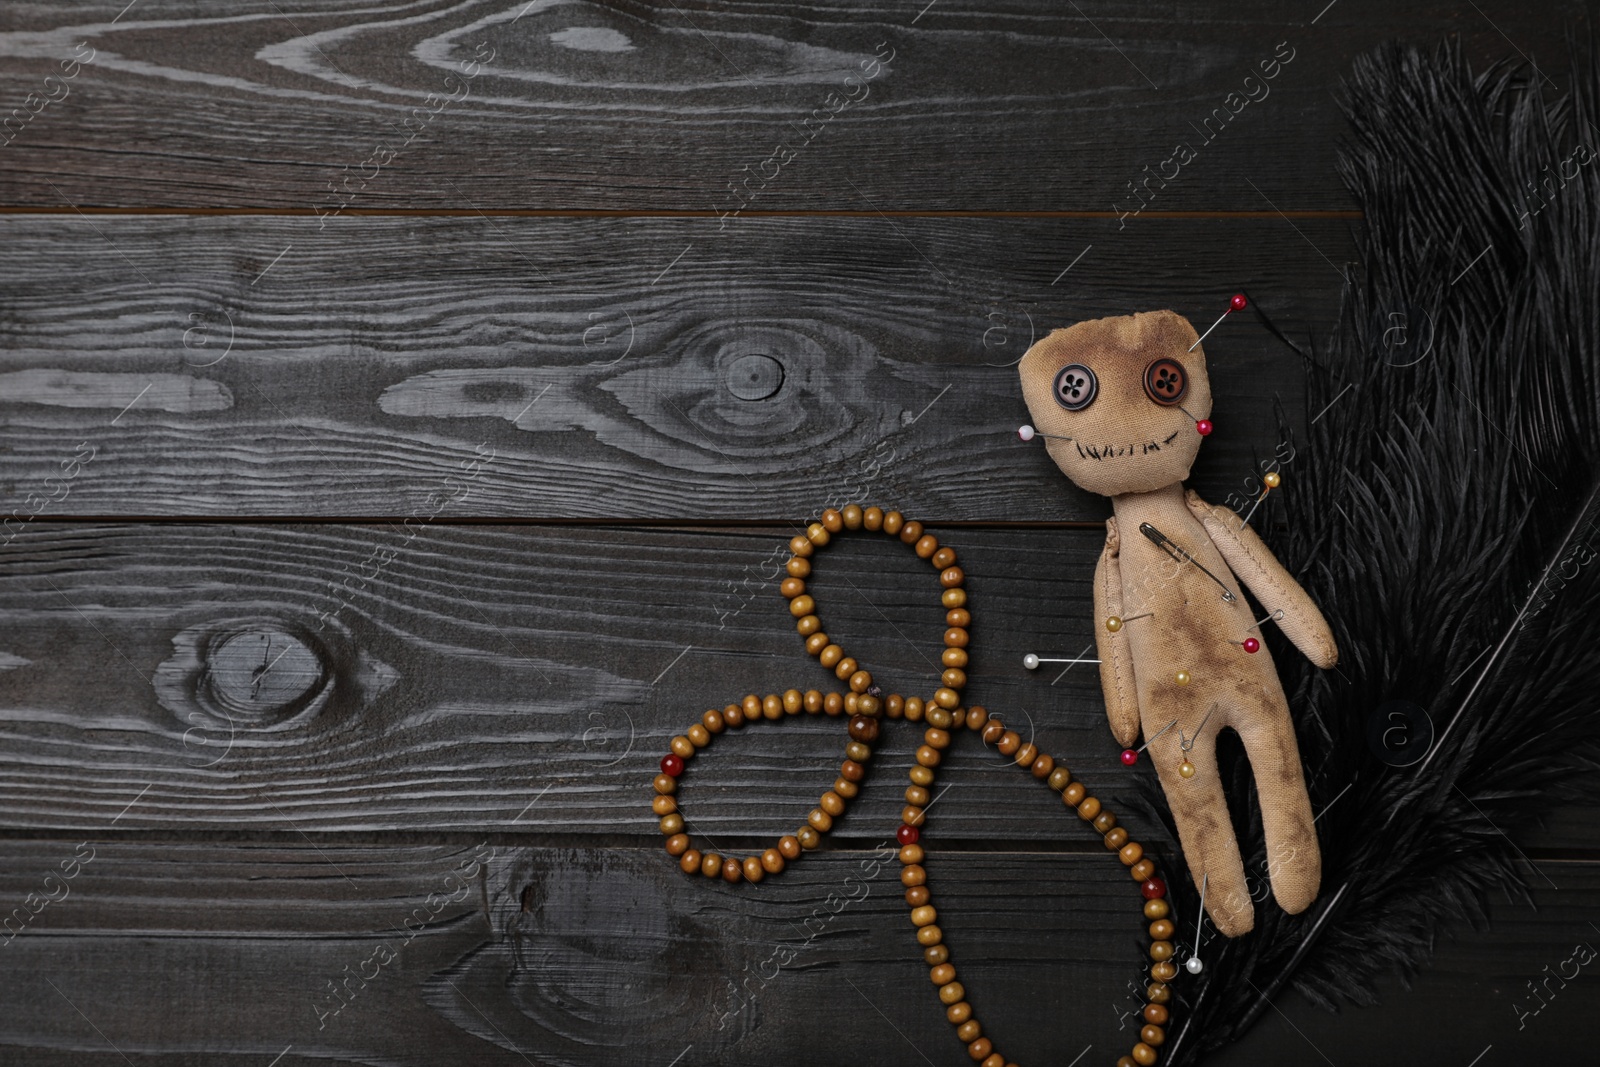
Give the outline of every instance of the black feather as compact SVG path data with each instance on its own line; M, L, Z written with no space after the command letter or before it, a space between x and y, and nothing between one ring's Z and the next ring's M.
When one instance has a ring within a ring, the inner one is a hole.
M1207 942L1203 975L1177 983L1182 999L1163 1062L1185 1064L1238 1038L1289 987L1324 1006L1371 1002L1374 978L1413 975L1448 928L1485 923L1491 893L1521 899L1545 879L1514 843L1558 798L1600 801L1600 702L1594 682L1600 662L1600 378L1600 89L1592 46L1574 51L1572 92L1553 99L1544 74L1502 64L1475 76L1456 48L1385 48L1355 64L1344 102L1353 133L1341 156L1341 173L1365 217L1337 331L1309 368L1307 440L1255 523L1331 620L1342 652L1338 669L1322 673L1270 632L1297 724L1323 852L1323 894L1306 914L1289 917L1265 901L1250 936ZM1369 721L1382 703L1399 698L1424 707L1435 732L1425 758L1405 768L1388 765L1368 742ZM1259 872L1264 856L1259 819L1240 802L1241 848ZM1251 796L1248 767L1234 751L1224 767L1232 798ZM1174 887L1185 915L1197 913L1195 886Z

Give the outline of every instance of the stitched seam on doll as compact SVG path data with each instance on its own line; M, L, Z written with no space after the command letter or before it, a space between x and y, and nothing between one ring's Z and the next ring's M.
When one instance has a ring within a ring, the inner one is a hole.
M1136 697L1130 697L1128 681L1124 679L1124 660L1131 666L1131 648L1122 648L1119 656L1118 642L1124 635L1106 632L1102 654L1102 679L1103 689L1106 676L1105 666L1110 665L1109 673L1116 703L1114 729L1131 719L1135 742L1141 725ZM1122 614L1120 571L1120 538L1113 519L1107 519L1107 541L1102 553L1102 560L1118 565L1118 575L1114 581L1105 567L1097 575L1109 614ZM1097 646L1100 646L1101 632L1096 629ZM1130 706L1134 709L1131 717L1128 712ZM1122 737L1117 737L1118 742L1124 743ZM1112 598L1115 593L1115 608Z

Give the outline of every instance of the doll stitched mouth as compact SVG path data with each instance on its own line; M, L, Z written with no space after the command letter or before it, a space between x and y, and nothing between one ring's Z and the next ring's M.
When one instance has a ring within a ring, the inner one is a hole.
M1153 440L1142 445L1112 446L1086 446L1077 442L1073 442L1081 457L1099 460L1106 458L1149 454L1154 451L1160 451L1162 445L1171 443L1182 431L1175 431L1160 442Z

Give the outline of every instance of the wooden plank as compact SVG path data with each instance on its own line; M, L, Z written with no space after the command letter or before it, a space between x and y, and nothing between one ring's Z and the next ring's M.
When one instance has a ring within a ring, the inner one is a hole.
M719 531L554 526L34 525L7 547L0 587L0 662L0 824L88 832L119 816L122 829L198 832L511 832L655 839L649 784L668 742L710 707L792 687L838 688L837 679L806 657L772 576L787 555L783 528ZM976 618L968 697L1019 724L1152 842L1162 835L1129 809L1146 768L1124 769L1105 723L1098 678L1090 666L1029 673L1020 664L1025 652L1078 656L1093 642L1088 576L1101 540L1096 530L933 529L961 555ZM809 581L827 629L891 691L930 694L944 625L933 574L899 543L864 534L831 548ZM685 786L685 811L695 832L750 841L791 831L834 779L845 741L841 720L805 716L724 736L699 758ZM1055 797L968 736L941 769L937 833L951 841L1013 840L1044 848L1099 847ZM896 826L918 728L898 722L879 745L874 772L836 834L872 838ZM1595 846L1594 830L1583 821L1543 840L1550 847Z
M212 1063L377 1063L596 1064L695 1062L830 1064L844 1061L966 1063L925 975L887 848L822 852L756 887L684 877L659 850L534 848L488 842L419 846L135 842L102 835L0 843L0 898L28 915L7 942L0 1063ZM1108 1062L1132 1043L1128 986L1140 977L1143 934L1134 887L1107 857L997 853L931 855L928 872L957 971L988 1032L1019 1062ZM1495 905L1492 933L1460 932L1410 994L1388 985L1382 1007L1329 1018L1286 995L1245 1043L1207 1063L1364 1062L1404 1055L1409 1062L1466 1062L1492 1041L1498 1063L1528 1062L1577 1046L1600 990L1587 972L1519 1032L1510 1006L1545 960L1559 966L1577 941L1595 941L1584 920L1600 901L1600 864L1554 863L1550 868L1562 890L1537 890L1538 910ZM1417 1027L1416 1018L1451 1019L1449 1027Z
M1107 242L1076 220L758 219L714 242L695 219L338 219L320 233L314 221L223 218L1 217L0 302L9 353L0 380L1 498L7 515L400 516L444 507L446 516L662 519L798 519L862 493L936 520L1102 520L1108 503L1069 484L1037 444L1022 446L1013 431L1028 418L1013 364L1035 337L1079 319L1171 306L1204 327L1241 287L1293 335L1324 337L1334 319L1350 239L1346 221L1148 221ZM1243 314L1208 338L1218 425L1195 469L1194 486L1218 501L1243 494L1257 463L1283 453L1272 402L1300 414L1304 363ZM465 492L453 491L468 466L477 471Z
M1331 167L1343 123L1332 96L1352 57L1386 39L1459 36L1477 58L1537 57L1543 70L1563 67L1562 26L1589 18L1578 0L1528 8L1502 3L1480 12L1432 0L1289 13L1269 0L1218 0L1171 13L1099 0L1066 7L1044 0L835 7L815 5L297 4L292 13L267 0L204 15L184 0L145 0L119 17L120 0L5 5L0 50L8 61L0 92L12 117L1 202L20 205L264 207L309 212L370 208L845 209L1131 210L1135 186L1151 179L1152 210L1346 209L1349 202Z

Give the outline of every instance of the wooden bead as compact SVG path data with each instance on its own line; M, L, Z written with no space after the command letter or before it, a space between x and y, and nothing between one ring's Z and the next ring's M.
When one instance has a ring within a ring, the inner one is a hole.
M865 508L862 518L862 524L865 529L875 532L881 530L885 516L883 511L875 506Z
M1118 851L1119 860L1125 865L1130 867L1141 859L1143 855L1143 847L1136 842L1131 842Z
M940 571L939 578L941 586L948 589L961 586L964 581L964 570L958 566L953 566Z
M1170 909L1166 900L1162 899L1146 900L1143 908L1143 912L1146 918L1150 920L1162 919L1168 916Z
M1164 1043L1164 1031L1157 1025L1146 1025L1141 1029L1140 1034L1141 1039L1144 1043L1153 1047L1158 1047Z
M787 599L797 598L805 589L805 582L801 579L792 576L783 579L780 585L780 594ZM808 614L807 611L800 614Z
M834 667L834 672L841 681L845 680L859 669L859 665L853 657L845 656Z
M968 680L965 672L959 668L947 668L940 675L941 684L946 687L957 690L964 688Z
M989 719L988 711L981 706L973 706L968 708L965 717L968 728L975 731L981 731Z
M1129 834L1125 828L1117 827L1109 831L1104 836L1104 842L1107 849L1113 851L1119 851L1129 841Z
M923 721L925 707L924 703L920 698L908 697L905 701L905 720L913 722Z
M864 763L871 757L871 749L866 743L851 741L846 747L846 753L847 757L859 763Z
M946 627L969 627L971 620L971 614L966 608L957 608L946 611Z
M1168 1021L1169 1015L1168 1009L1158 1004L1147 1004L1143 1011L1143 1017L1147 1022L1158 1025L1163 1025Z
M833 826L833 817L819 807L814 809L808 814L807 821L810 826L820 833L828 832Z
M907 889L904 894L904 898L907 904L913 908L927 905L929 900L929 889L925 886L918 886Z
M931 728L924 731L924 742L931 747L938 749L944 749L950 744L951 736L946 730Z
M904 794L906 803L924 807L929 803L930 793L925 787L913 785L907 787Z
M659 794L652 798L652 811L658 816L663 816L671 814L677 811L677 801L671 796Z
M804 707L804 696L798 689L789 689L782 694L781 699L784 712L789 715L798 714Z
M1008 1063L1003 1056L998 1053L993 1053L986 1058L980 1063L980 1067L1016 1067L1016 1065Z
M924 535L918 539L913 547L915 554L921 559L929 559L938 551L938 541L933 535Z
M844 528L850 530L860 529L863 524L863 510L859 505L847 504L840 513Z
M914 926L925 927L934 923L937 918L937 910L931 905L925 905L914 909L910 912L910 919Z
M1150 969L1151 977L1158 981L1170 981L1177 976L1177 966L1173 961L1169 960L1152 964Z
M1062 792L1063 800L1067 805L1075 807L1083 801L1087 795L1086 788L1080 782L1073 782Z
M1054 758L1047 754L1040 754L1032 761L1030 772L1035 779L1046 780L1053 773L1055 764Z
M786 860L793 860L799 857L802 849L797 837L793 835L785 835L778 840L777 850L782 858Z
M677 833L668 837L665 843L665 848L669 855L676 857L684 855L689 849L690 841L686 834Z
M942 686L934 693L934 701L940 708L953 709L960 704L960 696L956 691L947 687Z
M701 871L702 875L708 878L714 878L720 876L722 871L722 857L715 853L707 852L702 857Z
M907 521L902 526L898 535L900 540L904 543L913 545L922 537L924 529L923 524L917 521Z
M673 794L676 790L676 778L662 773L656 776L653 783L655 791L659 794Z
M862 695L872 684L872 677L869 671L858 669L849 676L847 683L852 691Z
M725 727L722 713L712 708L702 715L702 724L707 731L713 735L721 732Z
M841 776L853 782L860 782L864 777L866 769L862 764L852 760L845 760L841 765L840 772Z
M949 956L947 946L941 945L927 947L923 951L924 962L931 967L947 962Z
M926 787L932 784L935 776L932 768L919 765L915 765L908 771L908 776L914 784Z
M763 705L762 698L754 694L747 694L740 705L746 722L753 722L761 716Z
M924 809L914 805L907 805L902 809L901 818L903 824L908 826L919 827L923 824L925 817Z
M939 765L941 758L939 751L927 745L922 745L916 750L915 759L918 764L924 767L931 768Z
M820 691L813 689L805 692L803 699L803 705L807 714L816 714L823 710L824 699ZM826 635L822 635L825 641Z
M1117 826L1117 818L1111 811L1103 810L1094 820L1093 825L1094 829L1101 834L1105 834Z
M821 624L820 618L814 614L807 614L797 620L796 629L800 635L808 637L820 632Z
M946 568L956 562L956 552L947 546L939 549L931 555L930 560L933 566L939 569Z
M1092 820L1100 812L1101 806L1099 799L1092 797L1086 797L1083 802L1079 804L1077 810L1080 818L1087 822Z
M811 564L807 559L796 556L790 558L786 564L786 573L792 577L803 579L809 576L811 569Z
M956 1031L958 1038L964 1042L971 1042L982 1035L982 1026L976 1019L968 1019L965 1023L961 1024ZM945 984L953 978L953 968L950 968L951 973L950 977L942 979L937 978L933 980L936 986Z
M953 981L939 988L938 995L941 1002L948 1006L964 999L964 988L960 982Z
M870 744L877 740L879 736L879 725L876 719L856 714L850 721L847 730L848 734L853 741Z
M731 857L724 860L722 868L722 877L726 882L733 883L741 881L743 876L743 865L741 861Z
M1136 1062L1130 1055L1124 1055L1117 1059L1115 1067L1138 1067Z
M1170 987L1163 983L1157 982L1151 984L1147 987L1145 999L1152 1003L1164 1005L1170 1001L1171 997Z
M971 1006L968 1002L962 1001L948 1007L946 1011L947 1019L953 1024L963 1024L971 1018L972 1012Z
M966 1047L971 1060L980 1061L988 1057L992 1051L992 1042L987 1038L978 1038Z
M996 744L998 751L1007 756L1013 756L1023 744L1021 737L1016 731L1005 730Z
M694 756L696 748L686 735L673 736L669 743L669 747L672 753L684 759Z
M1140 1067L1149 1067L1157 1062L1157 1055L1154 1049L1145 1043L1141 1042L1134 1045L1131 1054L1135 1062Z
M1152 960L1159 963L1171 959L1174 951L1172 943L1168 941L1154 941L1149 948L1149 955Z
M901 531L905 520L900 512L892 510L884 514L881 525L882 530L886 535L897 536Z
M697 748L703 748L710 743L711 735L704 725L696 723L686 731L687 739Z
M794 836L799 842L802 849L813 850L819 846L821 838L817 830L810 825L806 825L797 829Z
M1143 882L1150 878L1155 872L1155 864L1146 857L1132 866L1129 873L1135 881Z
M821 523L812 523L807 527L806 536L811 543L818 547L826 546L829 542L830 534Z
M936 925L928 925L919 928L916 935L919 943L924 946L942 943L942 930Z
M912 864L902 868L900 879L905 887L922 886L926 880L926 870L919 864Z
M1052 789L1059 792L1065 789L1071 782L1071 773L1066 767L1057 766L1051 771L1046 784Z
M824 511L820 517L821 524L831 533L840 532L844 527L841 512L831 508Z
M772 874L780 873L787 864L784 857L778 848L769 848L762 853L760 862L765 871Z
M1153 940L1167 940L1172 938L1175 932L1175 926L1170 920L1162 919L1149 924L1148 933Z
M883 701L869 693L859 693L857 697L857 709L859 714L875 718L883 713Z
M819 655L819 661L824 668L832 668L844 658L844 652L841 646L834 644L828 644Z
M1001 720L991 717L982 728L980 736L985 743L993 745L998 743L1007 732Z
M965 668L969 661L969 653L963 648L947 647L941 654L941 662L944 667L951 668ZM947 620L947 626L953 626L958 625Z
M948 729L954 724L954 711L935 704L936 705L925 706L924 720L929 726L941 729Z
M904 865L913 865L922 864L924 857L924 850L919 844L903 845L898 851L898 859Z
M967 595L964 589L958 588L948 588L941 594L941 603L947 609L952 609L962 607L967 603Z
M853 799L858 795L859 785L842 777L837 778L832 788L833 791L846 800Z
M731 728L738 728L744 724L745 718L741 705L729 704L722 710L722 717L725 725Z
M662 833L670 837L683 834L684 822L682 815L674 813L660 818L659 826ZM685 841L685 849L688 841ZM676 855L681 853L672 853Z
M690 848L680 856L680 869L685 873L692 874L700 872L703 860L702 854L697 850Z
M845 808L844 799L834 791L830 790L821 795L818 806L829 815L835 817L842 814Z
M794 555L803 559L811 556L814 551L814 546L808 536L798 535L790 540L789 545L790 550Z
M742 863L742 873L745 880L752 883L759 883L765 876L766 872L759 858L755 857L748 857Z
M784 714L784 706L782 698L775 694L769 694L762 699L762 715L769 720L776 720L782 718Z
M817 656L832 642L827 634L821 630L808 636L804 646L808 655ZM812 711L808 704L807 710ZM817 709L820 710L820 702Z
M844 711L844 699L842 695L836 692L830 692L823 697L822 703L824 712L831 717L838 717Z
M1016 751L1013 758L1016 763L1022 766L1029 767L1038 756L1039 752L1037 746L1030 741L1021 745Z
M958 627L951 627L944 633L944 644L948 647L967 648L970 639L968 631L964 628Z

